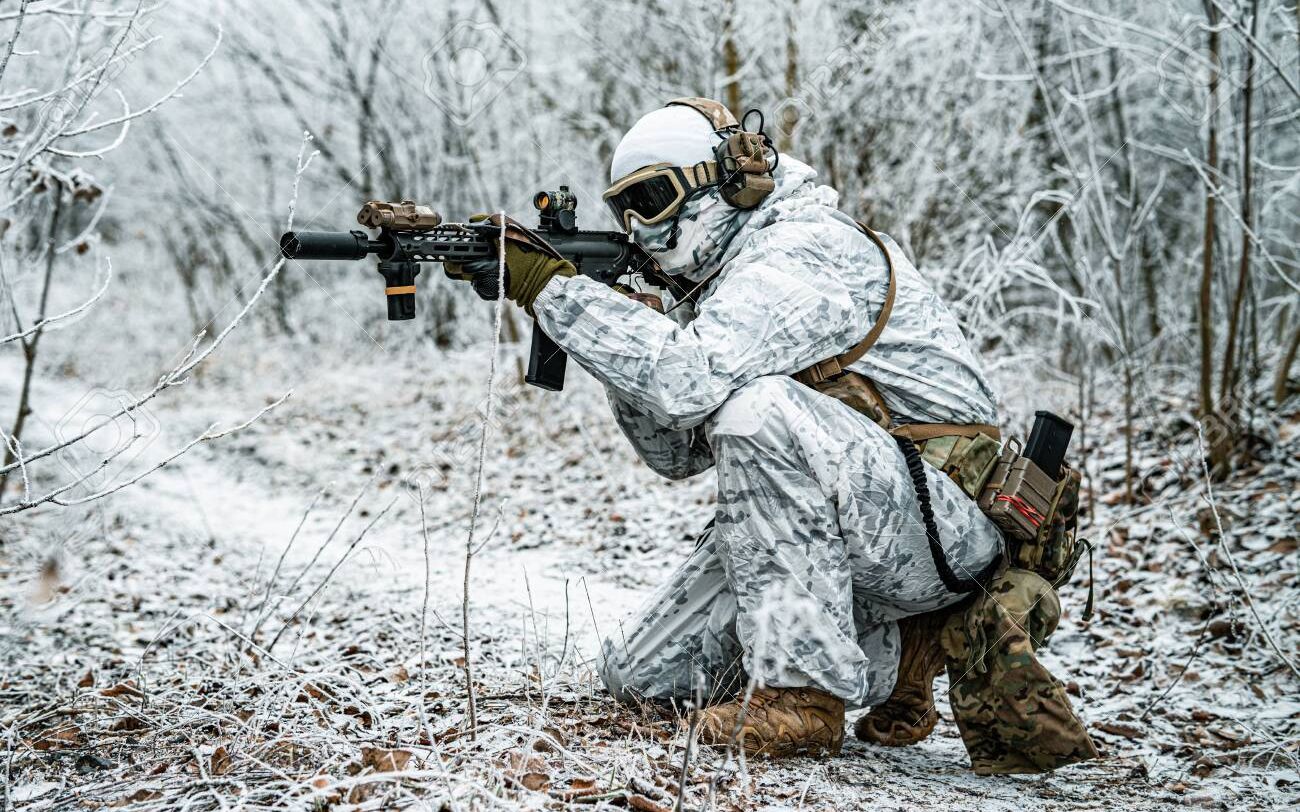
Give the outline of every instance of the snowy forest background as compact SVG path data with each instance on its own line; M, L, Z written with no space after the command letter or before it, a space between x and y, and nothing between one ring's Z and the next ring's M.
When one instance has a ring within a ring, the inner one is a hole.
M1102 803L1260 807L1295 800L1300 739L1300 556L1297 552L1300 274L1300 6L1280 0L936 0L691 2L199 3L8 0L0 3L0 469L0 719L7 809L127 803L144 807L487 806L824 807L884 798L953 808ZM488 380L493 309L431 268L421 276L417 321L386 322L379 278L368 263L281 264L275 242L286 226L346 231L363 200L418 200L454 219L498 208L531 223L533 193L569 184L584 228L615 228L599 201L613 145L639 115L681 94L763 109L781 150L814 166L848 212L894 237L953 306L1002 395L1006 429L1023 435L1034 409L1050 408L1079 424L1074 457L1085 471L1085 534L1096 543L1097 618L1081 621L1086 577L1066 589L1066 621L1046 652L1107 757L1042 779L973 779L951 722L922 747L887 753L857 745L833 764L755 765L692 749L674 720L612 709L591 674L594 644L683 557L710 512L711 477L667 484L637 464L609 418L598 388L575 368L563 395L526 390L518 379L528 324L508 312L496 375Z

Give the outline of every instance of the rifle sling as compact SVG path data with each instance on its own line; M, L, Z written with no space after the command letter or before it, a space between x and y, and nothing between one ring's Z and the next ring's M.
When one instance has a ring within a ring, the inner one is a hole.
M870 228L859 222L858 227L869 237L882 253L888 273L888 286L881 310L874 324L864 338L856 345L844 353L818 362L792 376L800 383L814 388L818 384L842 375L847 368L861 358L877 341L885 328L891 314L896 292L896 276L891 256L883 241Z
M974 437L982 433L1000 440L998 428L990 425L916 424L893 426L888 412L870 380L857 375L878 405L885 428L890 431L904 457L922 518L928 545L934 565L945 587L955 594L970 593L988 583L1001 563L1002 555L998 555L978 573L964 572L965 577L954 572L942 546L933 512L924 466L918 446L931 439L950 436ZM845 353L823 360L793 375L798 382L815 389L835 388L840 384L828 383L844 377L850 366L861 358L876 342L883 332L891 314L897 287L894 265L888 249L878 235L862 223L857 225L882 252L888 272L888 286L881 310L875 322L863 339Z

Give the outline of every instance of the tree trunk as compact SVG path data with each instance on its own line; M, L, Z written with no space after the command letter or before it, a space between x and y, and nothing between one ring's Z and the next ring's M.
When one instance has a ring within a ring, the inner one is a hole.
M739 50L735 40L735 32L732 22L736 14L736 5L734 0L729 0L723 11L723 40L722 44L723 66L727 81L724 88L726 105L738 118L741 114L741 94L738 76L740 65Z
M25 367L16 416L9 434L10 445L6 445L3 467L7 467L18 459L15 450L20 442L26 420L31 411L30 402L31 384L36 363L38 346L44 330L43 322L45 318L54 263L58 229L62 210L62 187L56 183L53 187L54 199L47 239L44 275L35 323L36 328L30 337L19 339L24 355ZM8 474L0 474L0 502L8 482ZM16 325L21 332L22 325Z
M1214 363L1213 352L1214 339L1212 305L1216 202L1212 184L1207 184L1203 232L1202 267L1199 291L1199 337L1200 359L1199 382L1199 414L1202 419L1209 417L1214 411L1214 399L1212 385ZM1219 75L1219 34L1217 30L1217 11L1212 4L1206 3L1210 26L1208 41L1209 60L1211 65L1208 83L1209 90L1207 103L1208 119L1208 140L1206 158L1209 176L1213 179L1217 174L1217 118Z
M1300 323L1298 323L1293 333L1287 348L1280 361L1275 374L1273 390L1273 403L1275 407L1281 404L1289 394L1289 375L1300 348Z
M1220 397L1221 401L1236 403L1239 399L1235 393L1238 371L1235 364L1239 339L1239 329L1243 303L1248 286L1251 246L1252 198L1252 110L1255 62L1253 49L1247 47L1245 65L1246 77L1243 92L1241 221L1242 225L1241 247L1236 288L1229 319L1226 350L1221 376ZM1258 19L1258 0L1252 0L1251 40L1255 39Z
M798 44L796 38L798 7L798 0L792 0L790 8L786 14L785 22L786 32L785 56L784 93L786 100L794 100L798 92ZM779 133L777 148L781 152L789 152L793 147L795 129L798 125L800 112L798 106L792 103L786 105L783 112L784 119L778 123Z

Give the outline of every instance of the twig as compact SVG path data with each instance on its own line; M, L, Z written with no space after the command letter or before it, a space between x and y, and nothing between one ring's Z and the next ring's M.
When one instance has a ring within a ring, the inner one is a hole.
M416 705L419 721L429 742L432 754L440 769L440 775L448 793L448 802L453 812L460 812L460 808L457 802L447 769L438 748L437 740L425 714L422 702L417 701Z
M278 659L271 653L269 649L264 649L256 644L253 640L209 613L203 613L205 617L210 620L254 649L262 653L270 660L285 670L295 674L299 672L291 666Z
M506 226L505 213L501 212L501 225L498 249L498 277L492 349L489 361L489 370L484 412L482 420L472 511L465 547L462 612L462 640L469 727L472 741L477 735L477 716L473 683L469 631L471 566L475 548L474 539L481 510L483 477L494 401L494 387L505 296L505 244Z
M256 291L240 311L206 348L199 350L199 344L206 332L201 332L195 337L186 353L176 365L161 375L153 387L142 396L136 397L84 430L27 455L21 465L25 465L48 456L83 440L106 425L123 416L128 416L165 390L186 383L190 372L209 357L242 321L278 275L286 262L282 257L265 273ZM291 229L295 211L300 180L317 153L313 152L304 159L307 144L313 139L306 133L299 150L287 225ZM0 476L21 466L15 461L0 467Z
M6 43L4 56L0 60L0 79L4 76L9 61L15 50L29 6L30 0L22 0L17 15L14 29ZM8 784L6 780L6 808L8 808Z
M1213 618L1213 614L1207 617L1186 661L1175 678L1165 690L1154 700L1148 705L1139 718L1139 722L1144 723L1157 705L1165 699L1180 682L1199 652Z
M428 678L426 666L426 628L429 604L430 592L431 569L428 527L426 517L424 488L420 483L418 491L419 507L423 544L424 572L423 595L419 629L419 654L418 665L423 693L428 691Z
M349 518L364 494L377 475L375 473L358 491L351 502L334 527L312 557L295 578L285 591L286 595L294 592L303 578L314 566L327 546L331 543L345 522Z
M685 745L683 751L682 764L679 777L677 794L673 808L673 812L681 812L685 807L685 794L689 772L691 750L695 744L695 738L698 726L699 716L698 702L692 704L691 708Z
M1300 679L1300 669L1286 656L1273 637L1268 627L1259 615L1244 579L1226 542L1226 537L1217 508L1213 491L1213 487L1205 453L1202 423L1198 420L1196 424L1197 429L1198 452L1206 487L1206 500L1210 508L1218 533L1219 546L1230 566L1248 608L1259 626L1259 630L1281 661L1296 677Z
M39 344L44 333L43 327L36 327L30 337L22 340L22 348L24 360L22 383L19 390L17 410L9 435L16 442L20 441L26 421L32 410L29 403L33 376L37 361ZM57 235L63 209L64 194L61 187L56 186L49 227L44 249L44 270L36 321L44 324L53 273ZM14 461L13 449L7 448L3 460L5 467L4 472L0 472L0 498L3 498L8 482L7 472Z
M113 119L109 119L87 126L62 133L59 138L67 138L82 135L119 124L127 124L131 120L147 114L157 109L169 100L178 96L182 90L198 76L214 57L221 44L224 34L223 30L218 25L216 37L210 49L201 61L187 76L175 83L172 89L141 109ZM60 151L50 150L58 154Z
M271 593L286 558L295 541L315 506L331 486L326 485L315 496L305 511L282 552L273 571L268 578L264 595L259 607L259 618L249 635L251 639L255 640L265 620L269 615L268 607L270 602Z
M5 732L5 744L6 748L4 784L4 811L9 812L12 808L11 788L13 785L13 760L14 750L13 745L18 727L16 721Z
M557 667L557 671L562 670L567 659L567 652L569 643L570 629L570 609L569 586L569 580L566 576L564 584L565 614L565 621L564 632L561 655Z
M111 258L108 262L103 282L98 290L78 306L50 317L36 320L31 326L26 329L0 338L0 345L26 338L40 330L47 329L56 323L80 314L95 304L105 293L111 281L112 275Z
M230 428L218 431L214 425L153 466L115 486L108 487L76 499L61 499L62 495L95 474L130 445L125 446L94 470L72 481L58 487L44 496L0 509L0 516L27 510L42 504L48 503L64 506L72 506L86 504L117 492L135 484L174 461L199 444L222 438L245 429L289 398L291 391L265 407L248 419Z
M536 621L536 613L527 569L525 567L523 571L530 618L532 624L534 641L534 657L537 663L538 681L542 699L541 704L541 711L544 717L547 710L547 699L544 660L541 637ZM527 625L525 624L524 632L525 662L527 654Z
M344 553L329 571L326 576L313 592L304 600L285 622L280 630L265 649L268 653L272 651L280 638L290 625L306 607L325 587L340 567L350 556L352 552L368 533L372 527L383 518L396 502L396 496L374 517L351 543Z

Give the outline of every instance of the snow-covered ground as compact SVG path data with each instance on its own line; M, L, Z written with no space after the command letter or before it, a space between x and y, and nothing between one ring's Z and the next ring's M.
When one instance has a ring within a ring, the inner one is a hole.
M636 462L592 381L575 368L562 395L519 388L511 348L503 352L483 475L482 513L470 577L470 646L478 714L476 735L467 721L460 630L465 551L486 392L485 346L443 355L386 349L355 359L268 351L251 373L205 376L151 408L157 431L133 465L143 465L217 422L236 423L292 387L291 400L242 434L195 450L149 479L90 509L42 512L0 522L0 731L5 734L6 803L17 809L282 807L433 805L444 809L549 808L570 804L668 810L681 795L686 808L761 809L1285 808L1299 799L1300 684L1260 631L1260 621L1291 663L1298 660L1297 448L1295 415L1271 463L1215 487L1223 543L1197 471L1169 449L1194 447L1195 433L1142 439L1140 469L1169 471L1149 480L1153 503L1128 508L1112 496L1122 472L1122 441L1112 429L1090 459L1100 504L1089 535L1097 542L1098 615L1082 623L1086 572L1066 591L1066 619L1044 655L1094 733L1104 760L1034 777L975 778L950 720L918 747L892 751L850 742L837 760L742 764L712 751L684 751L685 724L650 709L618 708L602 693L591 667L597 644L682 559L711 513L712 477L667 483ZM66 378L42 380L36 396L46 414L76 414L87 386ZM59 431L48 417L28 442Z

